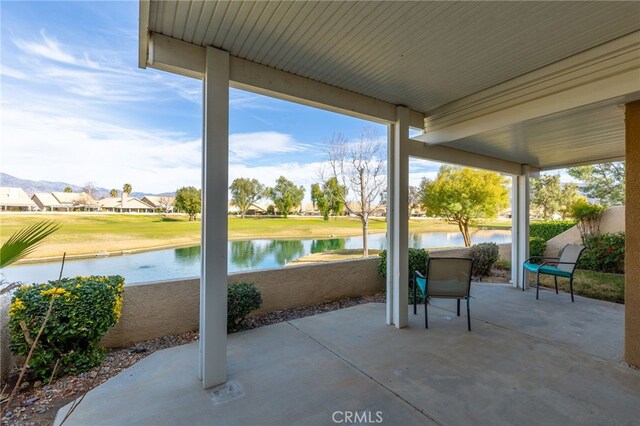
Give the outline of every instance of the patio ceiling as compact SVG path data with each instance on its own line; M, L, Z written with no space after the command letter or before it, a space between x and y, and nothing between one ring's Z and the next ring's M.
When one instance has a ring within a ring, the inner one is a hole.
M414 112L424 114L427 133L416 139L542 168L550 168L623 156L624 111L616 106L640 97L640 2L333 2L175 1L141 0L140 66L154 65L149 60L149 35L159 34L197 46L212 46L226 51L241 64L257 64L290 76L345 90L392 105L405 105ZM553 88L567 89L574 81L580 81L585 92L600 93L596 98L575 94L577 102L548 109L529 108L536 116L516 115L512 122L470 128L462 132L446 132L450 126L458 126L475 106L493 103L498 113L504 100L494 93L509 93L512 99L529 96L531 100ZM563 67L556 66L620 38L626 41ZM599 78L608 89L602 92L586 86ZM614 90L621 77L625 71L627 76L625 89ZM555 66L552 74L540 79L541 70ZM554 80L558 75L567 77L561 84ZM524 77L528 92L522 94Z

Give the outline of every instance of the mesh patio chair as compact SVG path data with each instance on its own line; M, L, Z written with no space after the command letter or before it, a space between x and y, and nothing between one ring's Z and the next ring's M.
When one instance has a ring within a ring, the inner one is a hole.
M428 320L427 307L429 299L434 298L444 298L457 299L457 316L460 316L460 300L465 298L467 306L467 316L468 330L471 331L470 318L470 289L473 260L469 258L428 258L427 264L426 276L415 270L413 284L414 308L414 314L417 314L417 301L416 303L417 289L419 288L424 297L425 317L425 328L428 328Z
M571 301L574 302L573 287L573 277L576 266L582 253L585 249L584 245L568 244L563 249L560 258L547 257L541 256L533 256L526 260L523 265L523 277L526 284L527 280L527 271L536 273L536 299L539 299L539 282L540 274L550 275L554 276L556 294L558 294L558 285L557 278L562 277L569 278ZM541 264L531 263L534 259L544 260ZM523 282L523 291L526 288Z

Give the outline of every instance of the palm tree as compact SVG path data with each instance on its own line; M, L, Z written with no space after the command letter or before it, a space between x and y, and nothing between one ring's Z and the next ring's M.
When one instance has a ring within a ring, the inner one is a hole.
M67 193L72 193L72 188L68 186L67 185L64 189L64 192Z
M41 241L61 227L53 221L44 220L22 229L14 233L0 248L0 269L5 267L23 258L34 251L40 245Z
M116 198L118 194L118 190L114 188L110 190L110 197L112 198Z
M127 183L126 182L123 186L123 192L127 194L128 195L130 195L132 191L132 187L131 184Z

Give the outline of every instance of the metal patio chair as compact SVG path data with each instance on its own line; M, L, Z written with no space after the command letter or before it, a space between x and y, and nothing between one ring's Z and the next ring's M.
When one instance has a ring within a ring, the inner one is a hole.
M430 298L444 298L457 299L457 316L460 316L460 300L465 298L467 306L467 316L468 330L471 331L470 316L470 289L473 260L469 258L463 258L444 257L440 258L428 258L427 264L426 276L415 270L413 284L414 308L414 315L417 311L417 289L419 288L424 297L425 317L425 328L428 328L428 321L427 306Z
M523 265L523 277L525 284L527 281L527 271L536 273L536 299L539 299L539 284L540 274L550 275L554 276L556 294L558 294L558 285L557 278L562 277L569 278L571 301L574 302L573 285L573 278L576 266L582 253L585 249L584 245L568 244L564 248L560 257L558 258L539 256L533 256L526 260ZM534 259L544 260L541 264L531 263ZM523 291L526 288L523 282Z

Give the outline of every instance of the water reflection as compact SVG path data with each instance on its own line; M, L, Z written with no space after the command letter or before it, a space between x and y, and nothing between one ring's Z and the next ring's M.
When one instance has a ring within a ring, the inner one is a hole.
M129 255L98 258L70 260L65 263L65 276L86 275L109 275L116 274L125 276L127 284L133 283L196 276L200 275L200 263L201 251L199 246L152 251ZM342 249L357 249L362 247L362 237L352 237L316 240L249 240L228 242L228 272L236 272L280 267L307 254ZM5 280L12 282L43 282L51 279L59 274L59 262L47 263L13 265L2 270ZM460 233L433 232L409 234L409 246L425 248L463 246L463 241ZM510 230L483 230L474 232L472 236L473 243L493 241L498 243L510 241ZM369 235L369 248L374 249L384 249L386 245L386 235L382 233Z
M319 253L327 251L340 250L344 249L346 246L346 240L343 238L337 238L335 239L312 240L311 247L311 253Z
M195 260L199 262L201 254L201 246L191 246L193 247L176 248L174 252L174 257L176 262L180 264L187 265L191 265Z
M264 258L269 254L269 248L263 244L259 244L258 241L248 240L241 241L231 241L229 251L231 263L236 266L242 269L250 269L255 268L263 263Z
M273 240L270 245L271 252L273 253L276 261L279 265L284 265L304 255L305 253L304 246L301 240Z

